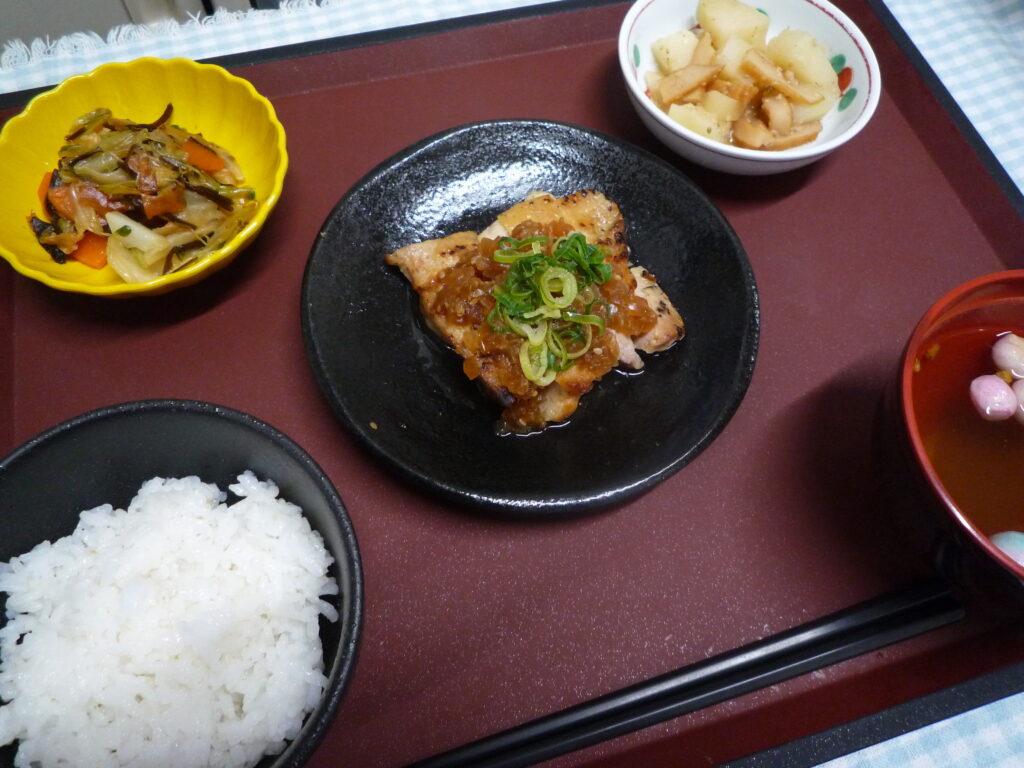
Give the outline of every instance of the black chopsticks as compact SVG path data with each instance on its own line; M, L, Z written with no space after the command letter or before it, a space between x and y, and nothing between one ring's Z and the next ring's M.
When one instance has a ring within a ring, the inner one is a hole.
M923 633L963 618L965 611L942 581L918 582L787 631L493 735L415 763L411 768L511 768L526 766L635 731Z

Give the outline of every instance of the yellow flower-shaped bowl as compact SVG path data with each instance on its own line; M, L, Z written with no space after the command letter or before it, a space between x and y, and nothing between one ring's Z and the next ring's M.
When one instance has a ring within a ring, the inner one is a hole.
M248 82L219 67L186 59L141 58L131 61L104 64L87 74L70 77L51 90L38 95L0 130L0 166L4 171L4 182L0 187L0 255L22 274L59 290L114 297L163 293L195 283L231 262L255 237L279 199L288 163L285 132L271 103ZM177 271L143 283L126 283L108 266L98 270L70 259L64 264L56 263L36 241L27 219L33 211L41 214L38 190L43 175L57 166L58 152L74 119L99 107L109 108L115 116L145 123L157 118L169 103L173 105L172 122L219 145L234 155L245 177L245 184L255 189L258 206L256 214L243 230L219 249Z

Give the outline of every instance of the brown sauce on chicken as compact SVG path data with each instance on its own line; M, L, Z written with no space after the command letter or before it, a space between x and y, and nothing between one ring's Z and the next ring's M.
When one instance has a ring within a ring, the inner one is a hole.
M685 335L683 320L652 274L638 266L630 267L625 222L617 205L597 190L582 190L557 198L545 192L531 192L524 200L499 214L493 225L483 232L462 231L440 238L410 244L384 256L387 263L399 267L419 295L422 312L429 325L462 356L464 373L502 403L502 431L529 433L569 418L578 406L580 398L603 376L619 365L637 370L644 366L638 352L655 353L669 348ZM531 380L523 369L524 338L500 321L496 323L494 288L504 287L511 267L493 258L503 237L519 241L541 236L547 256L559 238L579 232L591 246L596 246L611 274L603 282L587 279L587 299L573 304L574 311L600 317L605 329L591 319L587 339L572 353L576 355L568 367L552 368Z
M426 311L437 323L461 329L456 349L464 359L463 370L472 381L484 376L486 385L507 404L503 419L510 429L521 431L523 427L542 427L546 422L537 396L541 388L526 378L518 361L522 338L516 334L496 332L486 320L496 303L491 290L504 281L509 267L494 260L493 255L498 245L498 239L481 238L477 248L465 248L457 263L436 277L436 292ZM594 311L603 317L607 327L629 336L639 335L653 328L657 317L650 306L635 293L636 282L623 260L614 260L611 278L603 284L595 286L603 301L597 304ZM578 397L618 364L619 350L614 337L606 331L594 338L589 350L556 380ZM548 254L555 239L570 234L569 226L561 219L553 222L539 223L525 220L509 234L518 240L539 236L547 238L545 248Z

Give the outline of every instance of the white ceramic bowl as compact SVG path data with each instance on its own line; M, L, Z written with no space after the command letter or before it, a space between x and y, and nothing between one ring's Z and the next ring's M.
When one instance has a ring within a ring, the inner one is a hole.
M745 0L769 16L768 39L788 27L806 31L827 48L837 71L848 67L850 79L839 103L824 117L822 131L816 139L804 145L777 151L755 150L722 143L700 135L669 118L647 95L645 73L657 69L651 47L653 42L677 30L693 28L696 24L697 0L637 0L627 13L620 30L618 42L619 63L633 104L642 120L659 139L682 157L713 170L746 175L763 175L791 170L808 164L828 154L847 142L863 129L875 112L881 92L881 75L876 57L864 35L844 13L826 0Z

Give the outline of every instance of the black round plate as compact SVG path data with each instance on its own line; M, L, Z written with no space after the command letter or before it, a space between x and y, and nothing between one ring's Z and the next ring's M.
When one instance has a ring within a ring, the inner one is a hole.
M301 313L305 343L315 376L337 416L368 449L407 479L450 500L503 513L554 515L607 507L639 495L687 464L720 432L741 401L752 375L758 342L759 312L755 281L744 251L729 223L701 191L675 168L641 149L602 134L567 124L530 120L510 120L469 124L428 138L381 164L353 187L328 216L312 250L304 276ZM609 374L588 393L569 422L529 436L499 436L494 429L500 409L461 373L461 359L425 328L414 291L397 269L385 265L384 255L410 243L488 225L496 214L538 189L561 195L584 189L600 190L621 206L634 261L652 271L686 320L686 339L664 353L648 357L641 375Z

